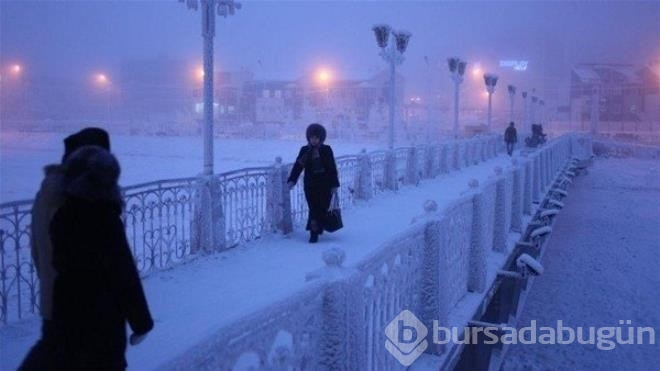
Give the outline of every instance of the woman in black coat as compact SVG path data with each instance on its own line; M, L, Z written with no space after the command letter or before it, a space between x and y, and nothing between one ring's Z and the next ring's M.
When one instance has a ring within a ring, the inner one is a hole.
M53 245L53 264L57 274L54 285L53 302L53 317L57 349L54 353L53 368L72 370L122 370L126 368L125 352L127 340L126 327L127 321L132 330L131 344L136 344L154 327L141 283L126 237L123 223L120 219L123 203L117 182L120 170L116 158L99 146L85 146L73 153L66 161L64 186L66 197L64 204L57 212L51 221L50 232Z
M302 171L304 170L304 191L309 210L308 219L306 229L310 231L309 243L317 243L319 234L323 233L323 219L330 206L331 196L336 193L339 187L338 173L332 148L324 143L326 136L326 131L324 127L317 123L310 124L306 131L307 144L301 148L288 178L288 184L291 189L296 183Z

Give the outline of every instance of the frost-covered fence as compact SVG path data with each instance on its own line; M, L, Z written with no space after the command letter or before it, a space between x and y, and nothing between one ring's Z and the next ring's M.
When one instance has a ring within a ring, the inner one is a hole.
M450 357L455 344L438 345L433 343L433 321L438 320L438 326L463 328L472 317L500 267L493 262L504 262L514 250L508 243L509 233L520 233L539 207L531 199L544 197L532 193L550 191L550 185L561 182L562 172L580 145L575 136L564 136L549 143L544 147L515 160L505 168L496 168L493 176L481 184L471 181L467 192L440 211L430 207L404 231L395 235L352 267L344 267L345 254L340 248L332 248L323 253L324 267L307 275L308 284L294 295L222 329L194 348L164 366L173 369L208 368L233 370L251 366L257 369L340 370L399 370L403 367L386 349L387 339L385 330L403 310L410 310L427 328L428 347L425 352L440 357ZM439 171L447 160L446 153L461 147L464 154L458 159L475 158L475 150L466 155L465 149L472 146L452 143L437 150ZM499 151L495 141L483 149L485 158Z
M170 267L200 252L220 251L274 232L289 233L293 227L303 225L308 213L301 180L291 193L286 186L286 178L292 164L284 164L278 158L273 166L241 169L207 177L196 177L156 181L122 188L125 204L123 218L127 235L138 268L143 276L155 270ZM396 190L404 184L410 184L474 164L496 155L497 136L491 135L421 147L412 147L337 157L337 164L340 177L340 203L343 209L351 208L356 199L369 199L376 194ZM0 204L0 325L37 313L39 286L29 249L31 200Z
M147 272L151 270L168 267L180 261L190 254L190 222L196 178L186 178L146 183L122 188L125 205L123 219L129 244L131 247L136 264L140 272Z

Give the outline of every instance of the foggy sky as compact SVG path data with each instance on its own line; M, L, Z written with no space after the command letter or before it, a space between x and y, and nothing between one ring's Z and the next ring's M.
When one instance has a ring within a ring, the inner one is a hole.
M486 2L458 1L441 2L431 1L348 1L330 2L308 1L242 1L243 8L227 19L218 16L215 45L216 69L224 70L251 69L258 78L295 78L320 65L333 69L338 78L364 78L386 67L380 57L370 28L377 23L389 23L393 28L409 30L412 34L405 61L399 70L408 80L408 89L420 89L431 80L441 88L449 86L446 58L455 55L467 60L470 66L478 62L486 71L501 72L497 64L502 59L530 60L529 70L523 73L507 74L508 82L527 86L548 84L554 80L568 79L570 70L576 63L599 62L646 64L653 58L660 58L660 1L492 1ZM63 76L82 75L98 70L114 71L122 60L163 56L189 60L195 65L200 61L202 52L200 14L175 0L137 1L2 1L0 5L0 61L4 65L18 61L36 76L51 75ZM432 66L424 63L426 55Z

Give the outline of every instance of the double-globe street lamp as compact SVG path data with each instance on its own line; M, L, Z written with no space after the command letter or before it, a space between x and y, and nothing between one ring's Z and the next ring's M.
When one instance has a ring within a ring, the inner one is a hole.
M464 61L457 57L452 57L448 59L448 68L451 73L451 77L454 82L455 87L454 102L454 116L453 135L454 139L458 139L459 119L459 87L463 80L467 63L468 62Z
M376 38L377 44L381 49L380 55L390 66L390 98L389 121L389 130L388 147L390 150L394 148L394 123L395 101L395 67L404 61L403 53L406 51L411 34L406 31L393 31L390 26L385 24L375 25L372 29ZM394 42L389 42L389 37L391 33L394 37Z
M487 126L489 131L493 130L492 129L492 95L495 91L495 89L498 79L498 75L487 73L483 75L485 84L487 89L488 95L488 109Z
M202 128L204 140L204 162L203 175L213 175L213 38L215 34L215 14L225 17L234 14L236 10L241 8L241 4L233 0L179 0L179 2L185 2L188 8L196 10L201 6L203 45L203 58L204 62L203 71L204 86L203 90L204 106L204 123Z

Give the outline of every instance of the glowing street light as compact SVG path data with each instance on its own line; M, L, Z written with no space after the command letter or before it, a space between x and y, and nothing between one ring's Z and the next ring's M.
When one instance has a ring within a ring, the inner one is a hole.
M476 67L472 68L472 73L473 77L478 78L482 75L482 69L478 66L474 66Z
M492 124L492 95L495 91L495 87L498 80L498 76L490 73L486 73L483 77L487 89L488 95L488 113L487 124L489 132L492 128L491 126Z
M463 80L467 64L467 62L462 60L457 57L452 57L448 59L448 68L451 73L451 77L454 82L455 87L454 96L454 118L453 135L456 140L458 138L459 118L458 120L459 110L459 87Z
M99 85L102 86L107 86L109 82L109 80L106 74L102 73L97 73L94 77L95 82Z
M404 60L403 55L407 48L411 33L404 31L393 31L390 26L385 24L380 24L372 27L376 40L377 44L381 49L380 55L390 66L390 96L389 119L389 130L388 147L390 150L394 148L394 123L395 101L395 69L396 65L402 64ZM390 35L394 36L394 41L389 43Z
M22 66L18 64L14 64L10 66L10 72L14 75L19 75L22 71Z
M195 76L198 81L203 82L204 80L205 73L204 72L204 68L201 66L200 66L195 69Z
M331 73L326 69L321 69L317 72L316 77L319 82L325 86L327 86L327 85L331 79Z
M204 123L203 127L204 145L204 164L203 175L213 175L213 65L213 38L215 34L215 14L225 17L235 14L235 11L241 8L241 4L233 0L179 0L179 2L185 2L188 9L198 10L201 4L202 28L202 34L204 42L203 56L204 58L203 74L204 84L203 92L204 98Z

